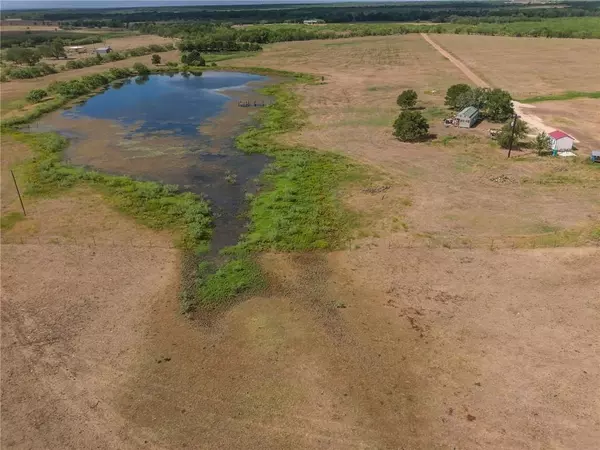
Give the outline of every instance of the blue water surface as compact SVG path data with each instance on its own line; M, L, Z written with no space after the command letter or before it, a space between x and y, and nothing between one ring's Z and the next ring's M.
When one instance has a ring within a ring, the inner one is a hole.
M247 89L246 84L253 81L262 81L268 79L263 76L245 73L207 71L201 75L161 74L129 80L120 87L112 87L102 93L91 98L84 103L64 112L64 116L73 118L84 116L93 118L115 120L126 126L138 124L137 132L172 131L178 135L191 136L199 134L198 126L207 120L221 113L229 98L223 91L230 89Z

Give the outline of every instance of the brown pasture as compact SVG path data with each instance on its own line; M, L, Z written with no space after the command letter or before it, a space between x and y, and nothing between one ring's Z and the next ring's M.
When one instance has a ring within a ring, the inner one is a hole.
M178 313L179 255L168 234L147 230L108 207L98 193L83 189L72 190L52 199L25 198L32 213L2 233L2 448L86 448L361 449L593 449L600 438L600 399L597 392L600 365L598 247L586 246L589 231L600 222L599 172L584 163L540 159L523 151L512 161L486 139L486 123L473 130L445 129L440 123L445 88L466 78L419 36L412 36L276 44L255 57L230 62L236 66L259 66L313 73L325 77L324 83L297 88L308 116L305 129L282 140L340 152L364 164L371 175L370 183L339 193L348 207L359 213L365 226L347 248L328 253L266 253L258 257L270 284L266 292L242 300L211 320L189 320ZM391 138L390 126L398 111L394 101L401 89L414 88L438 138L426 143L406 144ZM27 153L17 144L3 138L2 200L13 212L19 207L14 196L5 197L5 166L17 167Z
M600 40L526 38L491 36L459 35L444 35L431 35L433 39L468 66L474 72L493 86L508 90L516 98L524 98L536 95L546 95L568 91L600 91L600 78L597 71L600 66Z

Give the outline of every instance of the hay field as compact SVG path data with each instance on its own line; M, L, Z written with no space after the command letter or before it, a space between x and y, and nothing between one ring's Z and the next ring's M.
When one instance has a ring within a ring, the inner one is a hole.
M493 86L508 90L518 99L534 95L545 95L567 91L600 91L600 77L597 72L600 65L600 40L525 38L494 36L456 35L442 34L430 36L438 43L468 66L474 72Z

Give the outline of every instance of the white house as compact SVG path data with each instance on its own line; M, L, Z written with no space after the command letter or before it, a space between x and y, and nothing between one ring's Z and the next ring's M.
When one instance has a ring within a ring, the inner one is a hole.
M551 145L551 149L558 152L569 151L572 149L574 142L574 138L567 134L559 130L555 130L549 134Z

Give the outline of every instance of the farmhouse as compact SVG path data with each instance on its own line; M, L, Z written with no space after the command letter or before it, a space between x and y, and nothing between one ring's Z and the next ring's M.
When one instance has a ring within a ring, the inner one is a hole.
M320 19L312 19L308 20L304 20L303 23L303 24L308 25L314 25L321 24L325 23L325 21Z
M574 138L563 132L559 130L555 130L549 134L551 146L551 149L556 152L569 151L572 149L574 142Z
M477 121L479 117L479 110L472 106L471 106L464 109L458 113L456 117L458 120L458 126L462 128L471 128Z
M106 47L104 47L95 49L96 54L102 55L103 54L107 54L111 52L112 50L110 46Z

